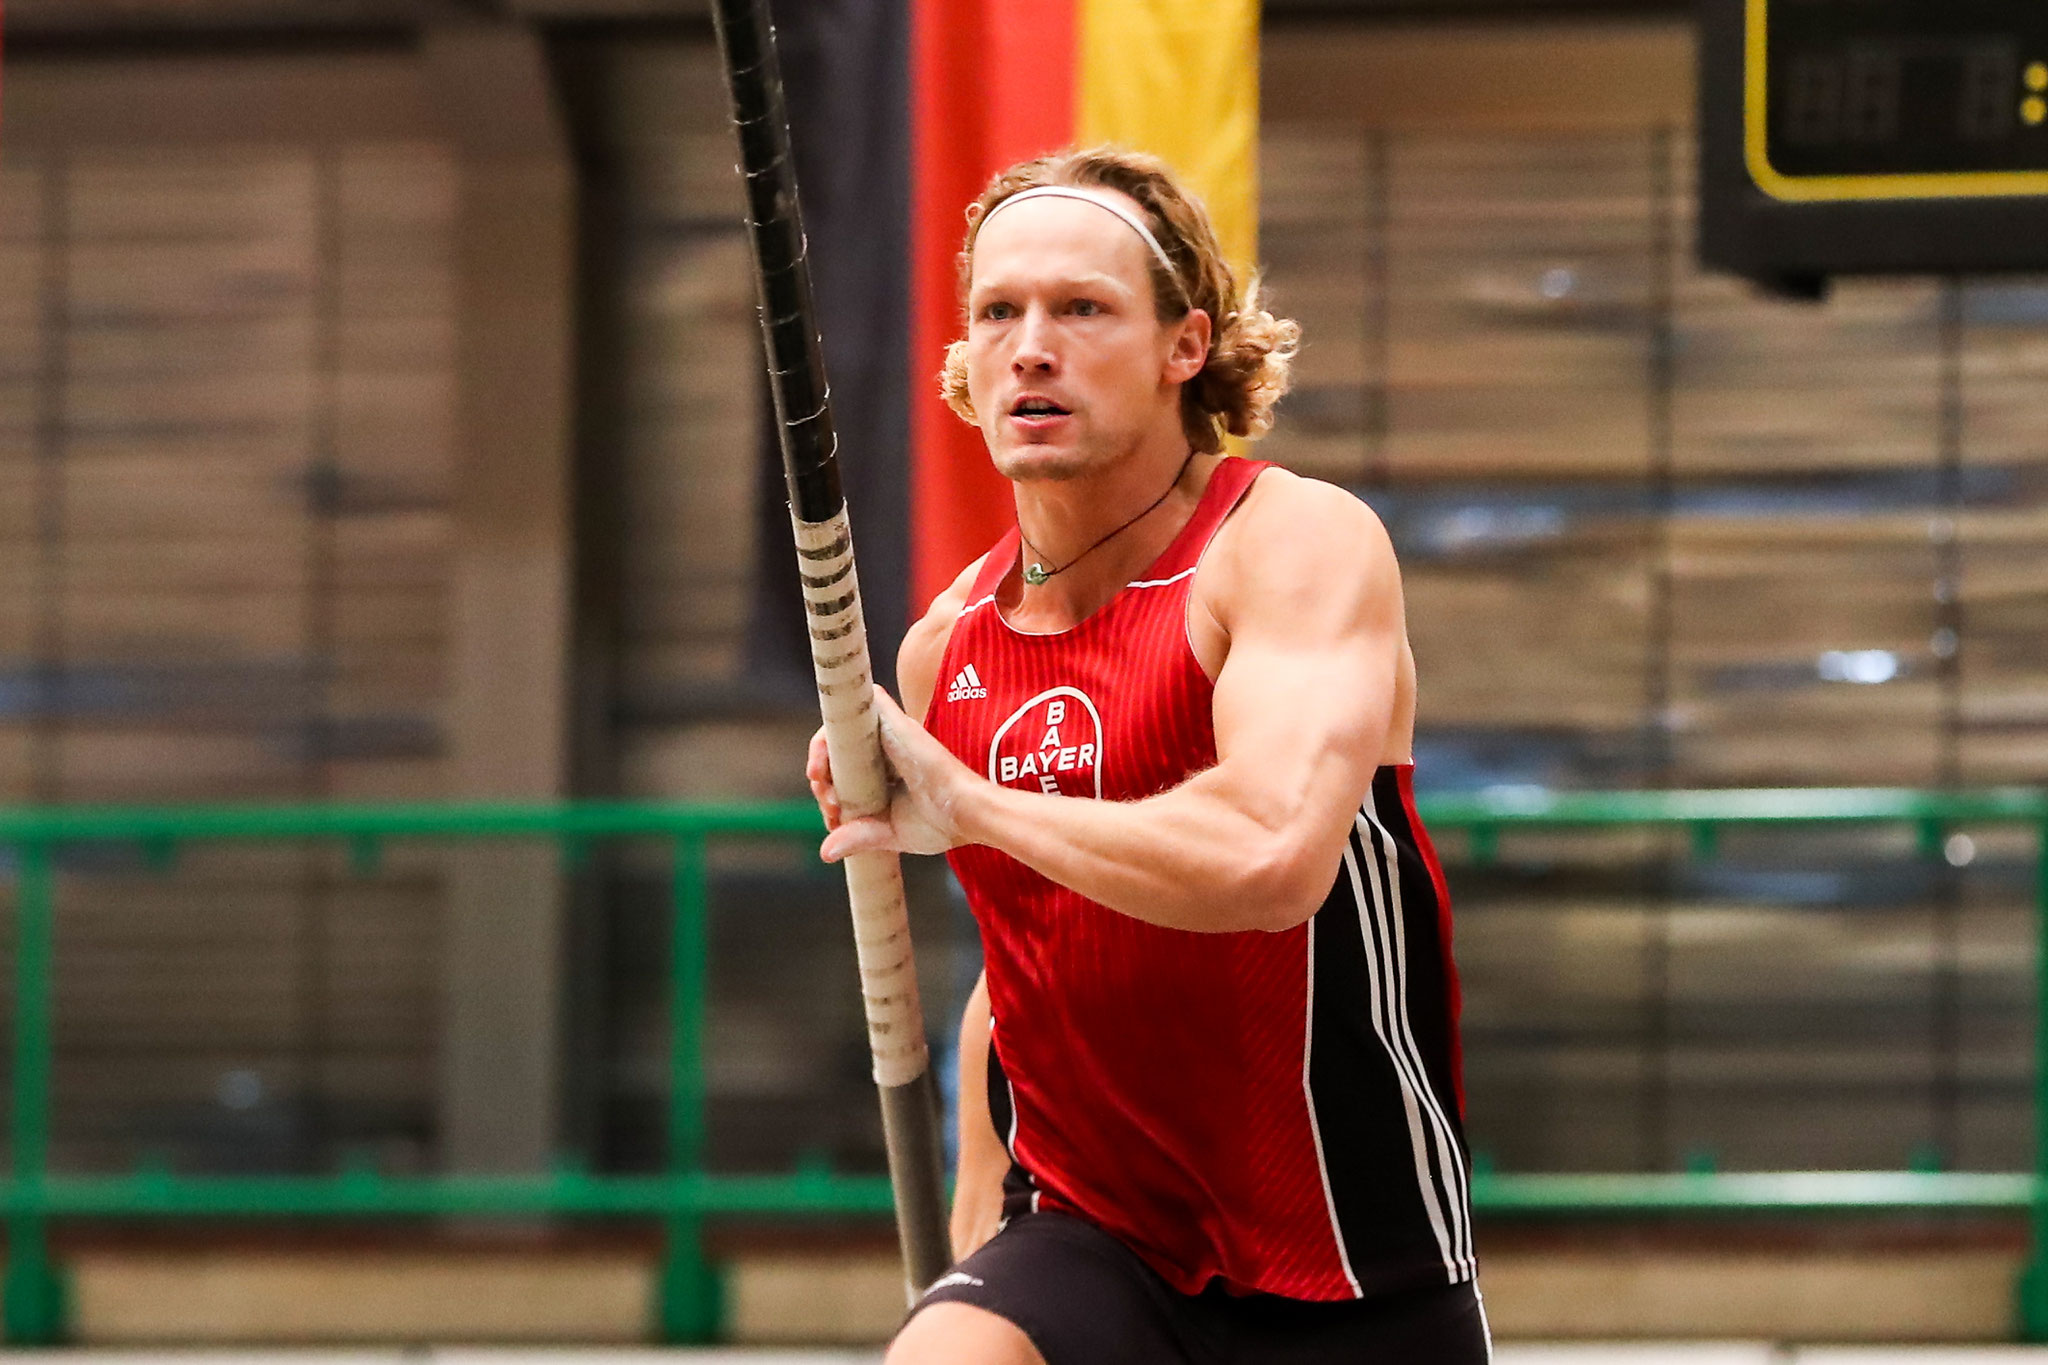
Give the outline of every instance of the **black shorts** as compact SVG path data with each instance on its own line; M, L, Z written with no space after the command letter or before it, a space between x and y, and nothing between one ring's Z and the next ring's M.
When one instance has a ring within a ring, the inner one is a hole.
M1490 1341L1476 1286L1468 1282L1360 1301L1309 1302L1264 1295L1234 1296L1214 1286L1192 1297L1178 1292L1117 1239L1079 1219L1044 1211L1015 1217L992 1239L939 1280L911 1311L936 1303L959 1302L987 1309L1024 1331L1049 1365L1462 1365L1483 1365L1491 1359Z

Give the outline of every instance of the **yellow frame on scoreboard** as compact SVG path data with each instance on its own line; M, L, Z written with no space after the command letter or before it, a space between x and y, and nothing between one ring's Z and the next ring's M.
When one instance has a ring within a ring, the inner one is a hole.
M1777 171L1769 162L1767 136L1767 0L1747 0L1744 61L1744 147L1748 171L1756 186L1775 198L1790 201L1844 201L1882 199L1980 197L2048 194L2048 171L1943 172L1816 176L1787 176Z

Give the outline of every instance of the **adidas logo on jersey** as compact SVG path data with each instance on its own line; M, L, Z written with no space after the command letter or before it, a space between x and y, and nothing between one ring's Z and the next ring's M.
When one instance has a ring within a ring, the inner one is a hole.
M969 664L958 673L950 685L945 699L949 702L985 698L988 693L973 665Z

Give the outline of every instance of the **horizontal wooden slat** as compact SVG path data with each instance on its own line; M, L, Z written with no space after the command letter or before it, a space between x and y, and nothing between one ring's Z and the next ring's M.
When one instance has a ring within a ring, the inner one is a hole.
M456 350L453 226L459 178L447 147L427 141L77 147L39 160L34 116L11 127L0 181L0 461L0 696L26 699L0 718L0 800L191 801L442 797L439 718L444 708ZM193 849L162 877L121 874L119 849L66 857L58 941L58 1139L64 1160L130 1162L149 1146L207 1159L274 1162L337 1132L422 1130L431 1107L439 961L440 879L365 881L342 875L343 851ZM38 642L56 643L64 709L53 716L24 689ZM250 1071L263 1092L244 1113L222 1100L224 1076ZM392 848L383 866L439 868L439 853ZM293 1114L317 1099L327 1132L306 1134ZM329 506L314 495L321 462L334 463ZM330 733L342 756L322 761L306 742ZM44 80L25 107L66 97ZM207 98L158 89L174 105Z

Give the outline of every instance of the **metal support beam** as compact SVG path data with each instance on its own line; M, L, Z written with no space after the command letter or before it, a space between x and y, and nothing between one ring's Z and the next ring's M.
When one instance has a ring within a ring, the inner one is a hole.
M427 78L459 157L461 190L455 241L459 317L454 559L451 589L449 780L452 792L471 798L547 798L563 795L566 778L566 689L572 537L569 498L575 203L570 156L538 38L509 23L437 30L422 45ZM450 862L439 1110L442 1157L455 1172L530 1171L544 1168L558 1142L564 899L559 865L551 848L462 850Z

